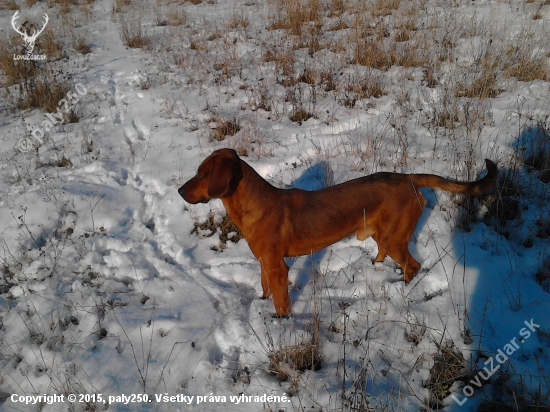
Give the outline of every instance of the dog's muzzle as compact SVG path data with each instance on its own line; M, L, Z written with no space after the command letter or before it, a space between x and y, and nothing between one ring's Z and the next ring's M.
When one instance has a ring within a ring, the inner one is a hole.
M179 195L188 203L192 204L203 203L208 203L209 199L194 198L186 188L185 184L179 188L178 191Z

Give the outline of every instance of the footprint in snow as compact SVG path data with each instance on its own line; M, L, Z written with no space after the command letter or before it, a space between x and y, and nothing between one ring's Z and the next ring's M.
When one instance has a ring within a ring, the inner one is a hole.
M137 132L137 136L140 140L144 140L149 136L150 132L148 128L137 118L133 118L132 123L133 126L136 132Z

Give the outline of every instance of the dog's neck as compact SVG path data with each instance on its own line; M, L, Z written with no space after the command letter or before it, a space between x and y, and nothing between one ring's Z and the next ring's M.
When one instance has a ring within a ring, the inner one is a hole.
M274 187L265 180L250 166L245 162L241 160L241 167L243 175L236 190L231 196L221 199L229 215L245 236L249 233L254 225L262 216L261 212L271 209L265 205L275 205L280 197L282 190Z

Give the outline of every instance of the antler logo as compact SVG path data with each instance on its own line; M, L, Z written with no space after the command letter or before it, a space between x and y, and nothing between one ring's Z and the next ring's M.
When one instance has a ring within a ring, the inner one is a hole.
M19 11L16 11L11 20L12 26L17 33L21 35L25 43L26 54L27 58L30 58L34 49L35 43L37 38L44 30L49 20L48 14L44 13L44 23L41 29L37 31L33 26L32 30L32 34L28 34L31 27L28 27L28 22L24 22L22 25L16 26L16 21L19 16Z

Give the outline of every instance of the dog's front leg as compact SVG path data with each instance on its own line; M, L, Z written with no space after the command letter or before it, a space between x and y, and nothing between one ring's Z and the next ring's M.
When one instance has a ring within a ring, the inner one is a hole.
M283 255L277 255L271 251L258 257L261 264L261 279L264 299L272 295L276 313L279 316L286 316L290 315L290 303L288 291L288 274L289 268L284 261Z
M278 316L286 316L290 315L290 303L288 289L288 271L289 269L282 257L266 271L266 278L272 293L275 310Z
M263 292L262 299L267 299L271 294L271 290L269 284L268 278L267 277L267 273L262 260L261 258L258 258L259 261L261 266L261 283Z

